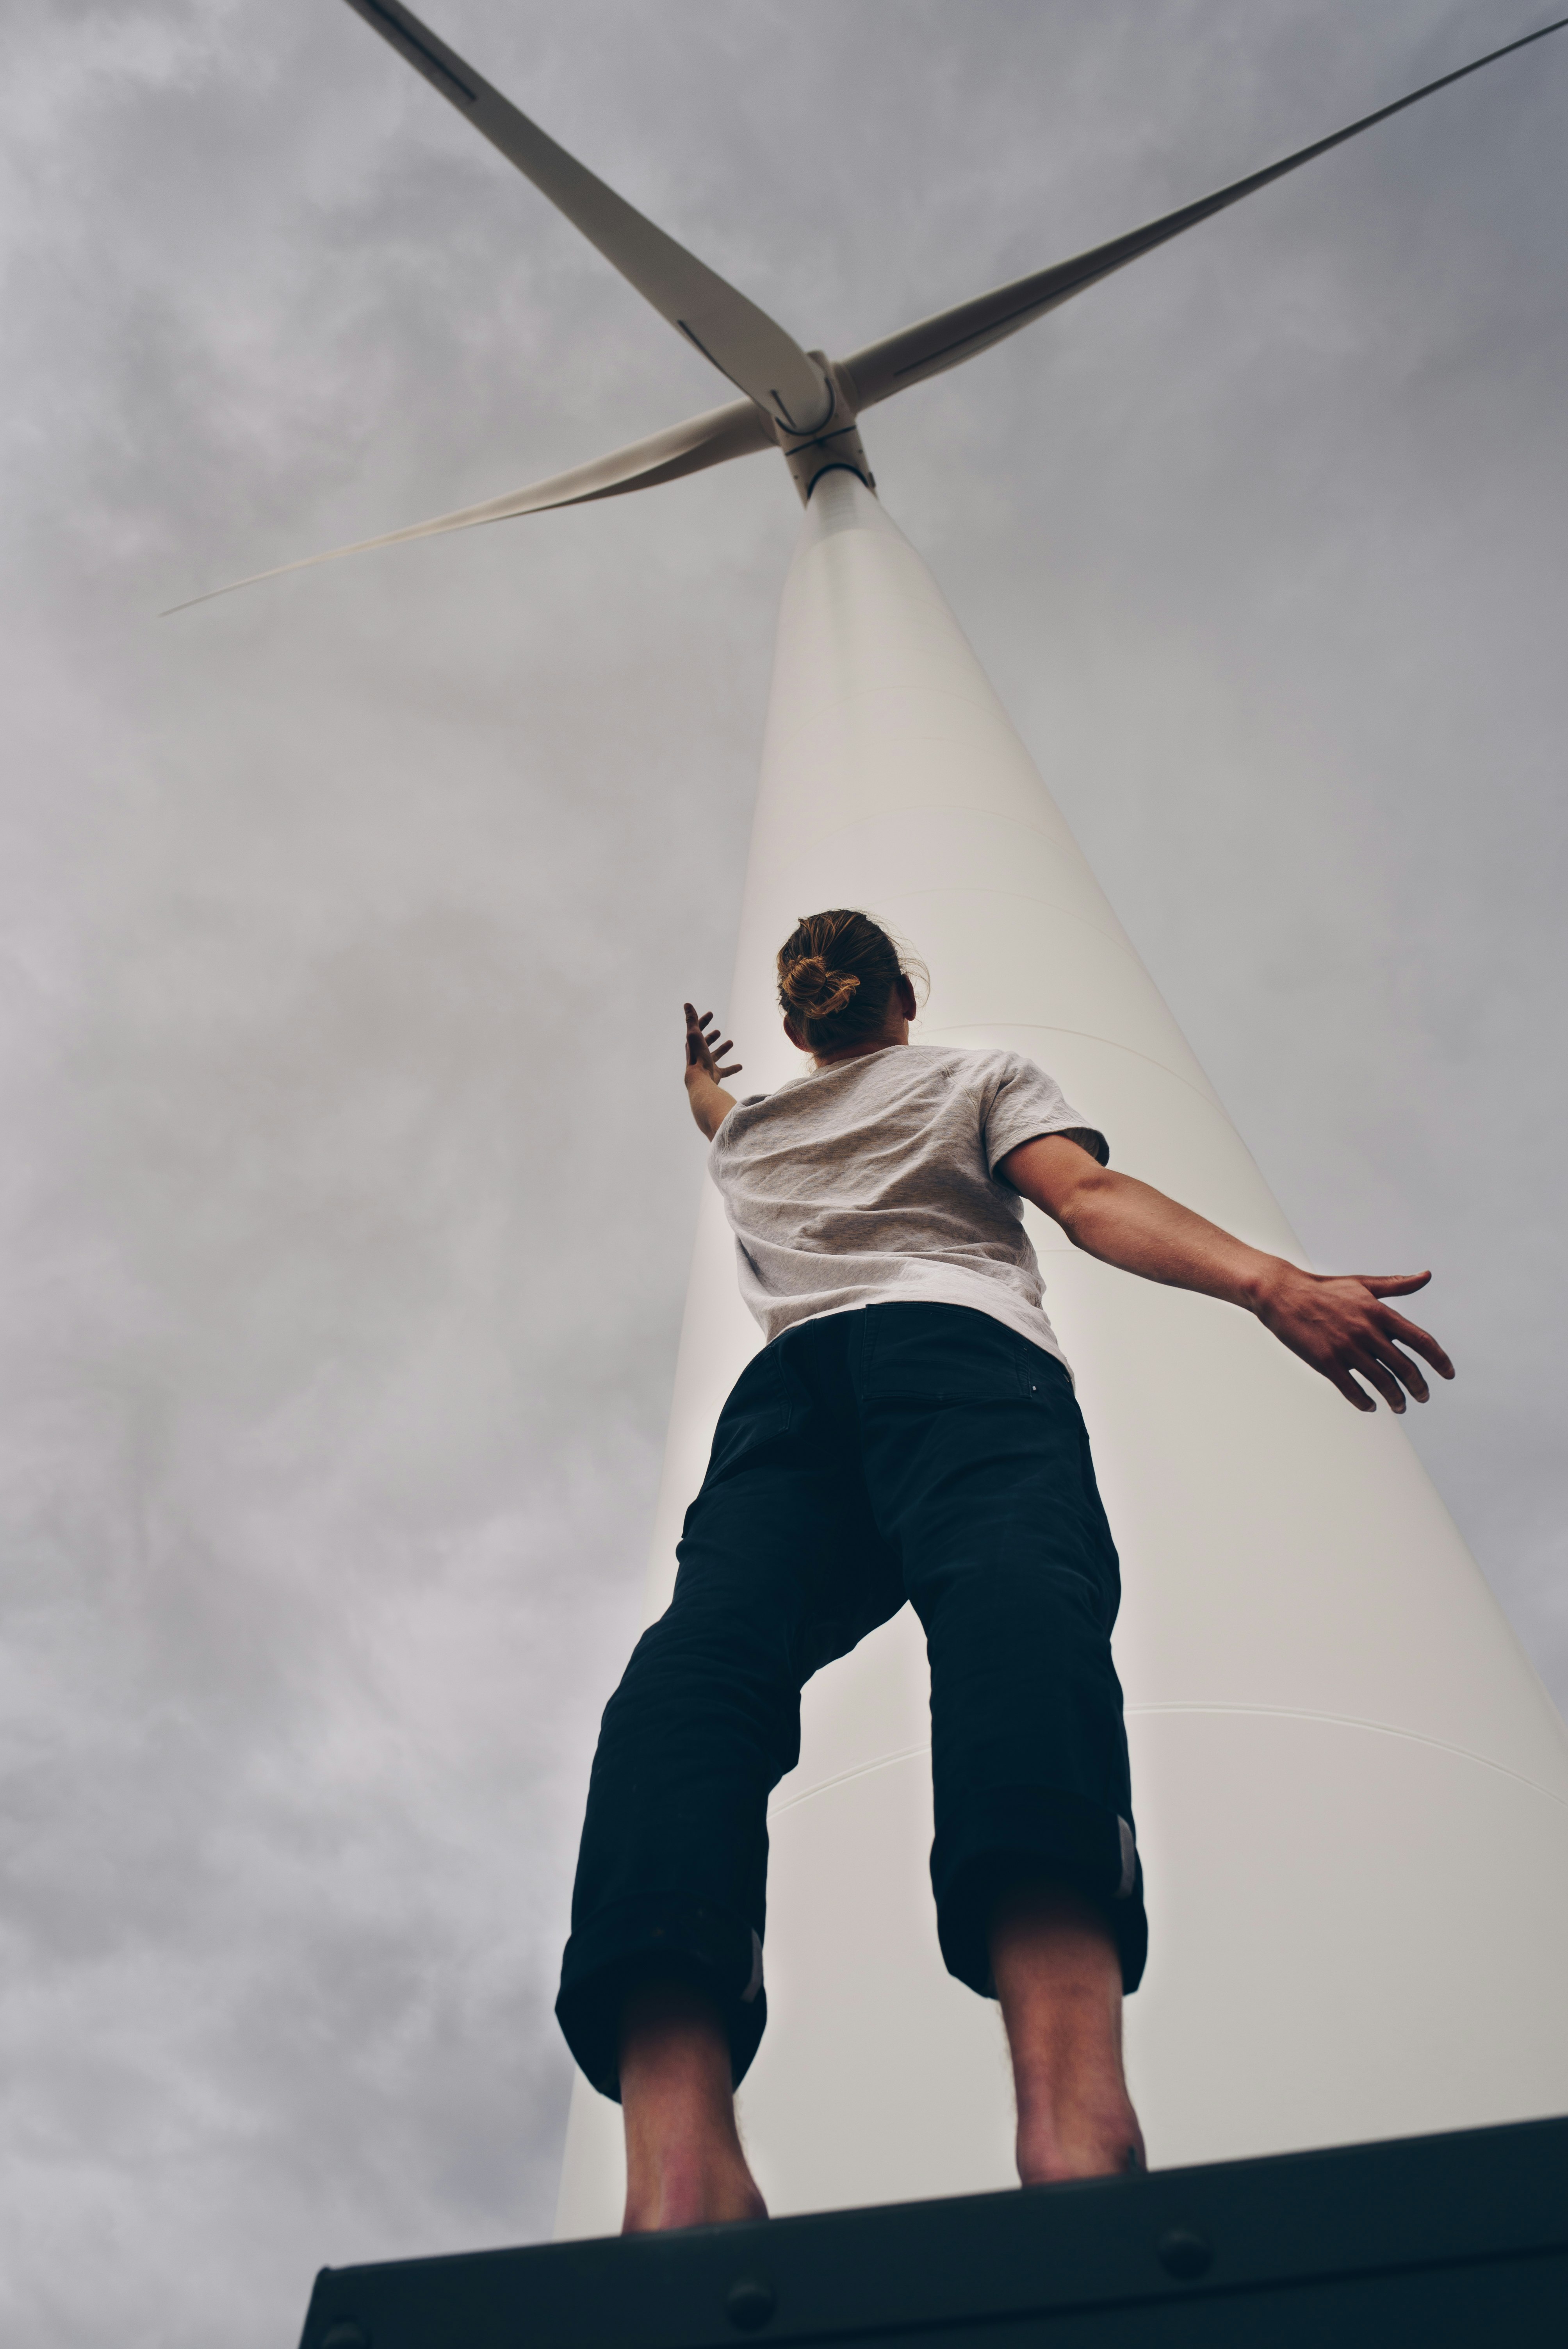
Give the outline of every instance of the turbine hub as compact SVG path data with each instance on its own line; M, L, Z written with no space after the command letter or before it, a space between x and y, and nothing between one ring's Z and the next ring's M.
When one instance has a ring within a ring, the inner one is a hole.
M808 502L813 487L823 473L838 469L852 471L874 492L875 481L855 421L858 405L851 378L845 368L815 349L808 356L817 363L832 394L832 406L823 422L810 434L795 435L770 415L768 420L784 454L802 504Z

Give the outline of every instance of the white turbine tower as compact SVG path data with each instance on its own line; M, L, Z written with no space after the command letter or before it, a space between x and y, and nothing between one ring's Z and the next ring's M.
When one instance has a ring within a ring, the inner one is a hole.
M1118 1636L1153 1933L1148 1977L1129 2012L1130 2079L1156 2166L1478 2125L1568 2111L1568 1737L1397 1424L1361 1416L1240 1312L1107 1270L1029 1213L1092 1434L1128 1592ZM810 352L557 147L396 0L349 3L515 164L744 396L726 406L521 492L366 543L375 546L644 488L768 447L783 450L807 509L781 615L761 785L727 1026L744 1041L749 1082L767 1088L796 1071L772 1002L772 954L803 910L861 904L917 942L934 972L923 1036L1032 1053L1110 1137L1115 1161L1256 1244L1300 1260L1299 1246L1104 897L925 567L879 505L855 419L865 408L978 353L1143 254L1389 115L1568 23L1549 25L1262 171L1094 251L987 294L836 362ZM1010 2113L999 2033L989 2010L942 1971L923 1865L931 1832L926 1693L917 1628L908 1613L808 1690L801 1764L775 1797L768 1973L773 2025L741 2098L751 2158L778 2212L973 2190L1012 2183ZM705 1196L686 1312L650 1575L650 1614L667 1599L676 1537L724 1393L759 1340L737 1296L730 1240L714 1193ZM558 2230L611 2231L622 2201L618 2112L577 2081Z

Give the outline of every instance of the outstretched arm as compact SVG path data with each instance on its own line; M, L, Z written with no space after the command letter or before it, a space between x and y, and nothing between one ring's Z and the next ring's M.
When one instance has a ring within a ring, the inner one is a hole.
M1249 1246L1149 1185L1099 1165L1079 1144L1057 1133L1026 1142L997 1164L996 1174L1059 1224L1076 1246L1107 1262L1150 1279L1197 1291L1244 1308L1359 1409L1373 1412L1377 1405L1357 1381L1361 1378L1398 1413L1405 1409L1405 1390L1423 1402L1429 1393L1422 1371L1403 1348L1409 1347L1447 1380L1455 1373L1438 1341L1382 1301L1420 1288L1431 1276L1317 1276Z
M741 1063L720 1066L724 1055L734 1048L727 1039L720 1042L710 1012L698 1016L689 1001L684 1007L686 1024L686 1061L685 1080L693 1117L705 1135L711 1140L736 1102L733 1095L724 1089L721 1080L738 1072Z

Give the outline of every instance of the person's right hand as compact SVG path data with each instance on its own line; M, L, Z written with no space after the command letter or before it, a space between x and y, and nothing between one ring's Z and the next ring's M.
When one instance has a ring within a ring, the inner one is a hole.
M686 1061L686 1080L689 1090L694 1079L705 1078L715 1084L739 1071L742 1064L737 1062L721 1067L722 1056L735 1048L729 1040L717 1040L718 1031L711 1012L698 1016L690 1001L685 1004Z
M997 1162L996 1175L1058 1223L1077 1247L1132 1274L1216 1298L1253 1312L1276 1339L1326 1379L1356 1409L1373 1413L1380 1398L1394 1413L1404 1413L1407 1393L1424 1403L1429 1390L1415 1354L1448 1381L1454 1368L1436 1339L1386 1301L1423 1288L1430 1276L1317 1276L1253 1247L1140 1181L1102 1165L1068 1133L1051 1133L1023 1143Z
M1406 1410L1405 1389L1420 1403L1429 1400L1428 1383L1411 1354L1418 1354L1445 1380L1455 1376L1449 1356L1430 1334L1392 1309L1385 1300L1422 1288L1431 1277L1426 1272L1406 1276L1316 1276L1280 1261L1275 1277L1264 1286L1253 1309L1273 1334L1332 1383L1345 1398L1365 1413L1377 1410L1376 1399L1365 1390L1370 1386L1395 1414Z

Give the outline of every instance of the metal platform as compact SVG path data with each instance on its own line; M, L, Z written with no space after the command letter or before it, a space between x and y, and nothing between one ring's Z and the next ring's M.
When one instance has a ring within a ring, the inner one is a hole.
M307 2314L301 2349L714 2349L740 2341L959 2349L1563 2349L1568 2341L1568 2118L1000 2194L799 2217L761 2223L321 2271Z

